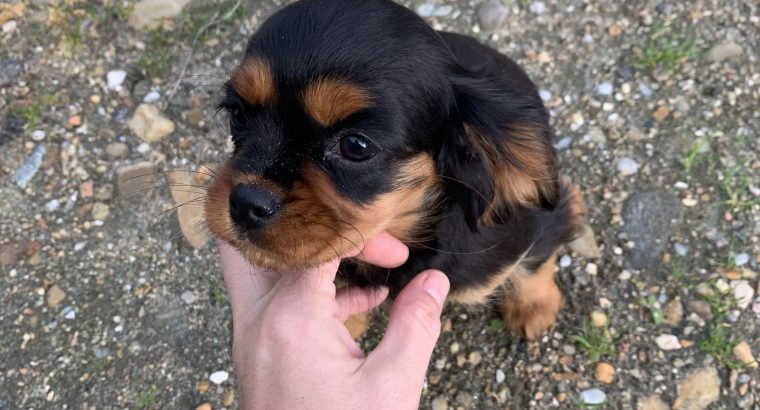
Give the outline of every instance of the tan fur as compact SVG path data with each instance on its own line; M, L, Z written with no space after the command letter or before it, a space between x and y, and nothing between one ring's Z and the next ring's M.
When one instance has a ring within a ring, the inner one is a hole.
M365 312L350 316L344 323L349 332L351 336L354 340L359 340L363 335L369 327L370 321L370 316L369 312Z
M515 334L521 335L530 341L537 340L543 331L552 327L563 302L562 295L554 280L554 274L556 270L556 256L552 255L547 261L542 264L536 272L531 273L518 270L510 276L506 285L507 289L501 306L501 310L504 320Z
M264 105L273 104L276 99L276 86L274 76L268 63L264 60L258 57L250 57L241 64L233 73L230 81L234 88L247 103L251 105Z
M365 205L361 205L342 197L335 188L331 178L314 165L307 165L304 171L304 180L296 182L288 192L281 191L271 183L254 175L235 173L228 165L219 170L219 175L209 189L206 205L206 211L209 228L217 237L230 243L241 251L248 261L258 266L280 271L299 269L316 265L363 247L364 241L385 230L402 240L412 239L416 229L431 208L430 203L436 182L433 159L427 155L421 155L404 164L401 169L398 188ZM229 194L237 183L263 184L284 196L286 205L274 222L256 235L253 242L244 237L240 237L229 215Z
M350 83L346 80L333 78L322 78L307 86L303 94L303 105L308 115L317 122L324 127L329 127L347 118L351 115L371 106L371 101L367 92L358 86Z
M462 289L455 292L449 295L448 300L460 304L472 306L483 304L487 302L489 298L499 293L504 293L502 288L510 275L515 271L516 266L511 265L504 268L498 273L492 276L490 280L486 284L475 287Z

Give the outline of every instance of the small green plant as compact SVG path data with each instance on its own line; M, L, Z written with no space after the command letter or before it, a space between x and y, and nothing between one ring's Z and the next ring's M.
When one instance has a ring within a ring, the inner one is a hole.
M505 329L505 325L503 321L499 318L495 318L491 320L490 325L489 327L491 331L497 332L501 332Z
M642 296L642 297L637 298L636 303L643 308L647 309L650 314L653 321L655 325L661 324L664 316L662 309L661 310L660 305L655 296L650 294L646 298Z
M211 282L211 293L212 299L215 305L222 305L225 301L225 295L224 291L221 287L217 282Z
M634 51L638 58L636 65L640 68L651 72L658 68L662 68L670 72L678 72L682 64L687 61L700 55L702 51L697 47L694 35L674 32L671 21L663 24L653 24L649 39L640 47Z
M686 174L690 174L692 169L699 161L702 157L702 153L704 148L707 144L707 140L700 138L695 141L686 151L680 161L683 169Z
M55 104L59 98L59 94L58 92L50 94L41 93L36 97L32 98L31 102L27 104L16 104L11 106L11 111L13 115L24 120L25 124L24 126L27 130L36 128L39 124L43 113L48 110L50 105Z
M735 165L723 171L723 174L718 176L720 188L728 199L718 202L719 205L725 205L734 208L752 208L759 203L758 199L753 196L750 191L750 187L752 184L752 180L744 168L739 165Z
M156 385L152 385L139 396L135 404L138 409L145 409L153 407L157 403L158 389Z
M579 334L570 336L578 345L580 349L588 358L592 362L596 362L604 357L616 354L615 342L608 327L609 326L595 327L586 319Z
M726 323L726 319L730 311L738 307L738 300L732 293L722 294L713 281L710 285L712 289L713 293L704 298L708 304L714 317L707 330L706 337L699 345L700 349L709 354L719 363L725 365L730 369L736 369L744 366L741 362L734 359L732 353L734 348L741 342L733 336L732 328L730 324Z

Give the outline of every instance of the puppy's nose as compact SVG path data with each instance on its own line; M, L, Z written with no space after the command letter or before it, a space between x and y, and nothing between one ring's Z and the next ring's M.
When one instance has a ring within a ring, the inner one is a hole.
M234 222L244 229L257 229L262 227L272 220L282 207L282 201L275 193L265 187L253 185L238 184L233 189L230 195L230 215Z

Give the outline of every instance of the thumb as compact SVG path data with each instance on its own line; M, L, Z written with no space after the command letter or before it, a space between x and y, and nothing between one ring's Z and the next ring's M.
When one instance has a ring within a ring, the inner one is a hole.
M430 270L421 273L410 282L400 293L393 305L386 333L378 347L369 355L364 365L367 371L380 377L387 377L389 368L400 377L402 372L408 386L413 389L422 386L430 358L440 333L441 326L440 317L445 299L448 293L450 285L447 276L440 271Z

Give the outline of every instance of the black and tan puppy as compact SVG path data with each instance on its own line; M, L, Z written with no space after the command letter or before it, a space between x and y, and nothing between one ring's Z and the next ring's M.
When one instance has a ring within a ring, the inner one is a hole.
M388 231L406 243L411 251L407 263L396 269L381 269L345 259L338 275L346 282L364 286L386 286L395 294L419 272L432 267L448 274L453 289L449 299L463 304L498 303L509 326L531 340L553 324L563 299L554 279L556 251L573 238L586 213L579 191L558 176L546 111L533 83L514 62L468 37L435 31L414 13L388 0L303 0L284 8L264 23L247 45L245 58L226 85L226 95L220 107L229 113L234 153L210 188L206 208L208 225L215 235L233 245L253 264L270 269L295 271L348 253L379 232Z

